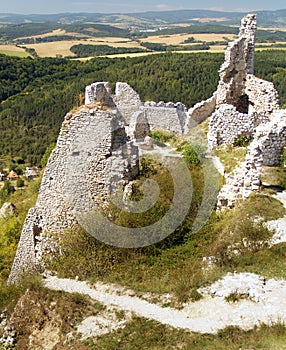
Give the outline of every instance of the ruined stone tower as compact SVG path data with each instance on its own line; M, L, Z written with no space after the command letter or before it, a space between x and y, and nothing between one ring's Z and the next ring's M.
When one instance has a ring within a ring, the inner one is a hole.
M15 282L23 270L41 267L42 257L59 248L58 243L52 244L54 234L59 235L66 229L78 223L78 213L88 213L95 204L104 205L107 197L113 193L117 188L126 186L138 173L138 149L132 139L140 141L152 130L159 129L179 135L192 132L192 127L209 118L208 144L210 150L222 144L233 145L237 137L248 136L253 140L249 147L245 162L228 177L218 197L218 208L226 208L234 206L237 200L247 198L252 191L259 189L261 165L276 165L286 144L286 111L278 110L278 95L272 83L259 79L253 75L256 16L251 14L243 17L238 38L228 45L225 55L225 60L219 72L220 78L217 89L209 99L198 103L188 111L182 103L148 102L143 103L137 93L126 83L117 83L114 96L107 82L94 83L86 87L85 98L85 105L77 110L67 114L61 128L56 147L50 157L45 170L36 205L29 211L24 224L19 244L10 276L9 282Z

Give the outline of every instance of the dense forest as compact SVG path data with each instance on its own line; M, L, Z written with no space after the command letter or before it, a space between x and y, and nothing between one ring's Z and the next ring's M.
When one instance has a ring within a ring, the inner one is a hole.
M64 115L82 102L81 95L84 91L85 86L96 81L110 81L113 87L116 81L126 81L138 92L143 100L149 100L182 101L188 108L196 103L211 96L215 90L218 80L218 70L223 60L223 54L204 53L190 54L183 54L165 53L163 54L132 58L98 58L85 62L63 59L17 58L0 55L1 78L0 103L0 157L7 155L21 158L27 163L38 164L47 147L56 140ZM281 105L286 104L286 62L285 51L265 51L256 53L256 60L255 64L257 76L272 81L279 92Z
M79 44L77 45L73 45L70 49L70 51L74 53L77 57L90 57L106 55L115 54L134 53L141 52L145 52L146 50L142 48L130 47L114 47L107 45L99 45L83 44Z

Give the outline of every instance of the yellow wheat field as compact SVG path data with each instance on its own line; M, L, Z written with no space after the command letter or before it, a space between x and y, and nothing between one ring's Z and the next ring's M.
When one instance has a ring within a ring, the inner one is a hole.
M200 41L204 41L208 42L215 41L225 41L225 38L228 38L228 42L232 40L237 36L233 34L216 34L208 33L206 34L179 34L167 35L151 36L147 38L142 39L141 41L144 42L148 42L164 44L171 45L177 45L181 44L187 39L190 37L194 37L195 40Z
M107 45L115 47L140 47L139 43L130 40L130 39L114 37L104 37L100 38L96 38L92 39L90 38L83 40L74 40L70 41L68 40L64 41L48 42L44 43L28 44L24 46L35 49L39 57L55 57L59 55L63 57L70 56L75 56L69 49L74 45L82 44L103 45Z

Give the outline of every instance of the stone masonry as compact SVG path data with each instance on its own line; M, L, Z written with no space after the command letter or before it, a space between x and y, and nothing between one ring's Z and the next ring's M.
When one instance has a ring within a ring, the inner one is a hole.
M127 83L117 82L114 95L111 94L109 84L105 82L106 83L95 83L86 87L85 98L85 104L87 105L92 102L96 101L96 96L97 92L96 88L97 84L103 84L107 87L107 91L112 102L116 107L122 116L127 125L134 124L134 118L138 117L138 112L142 112L146 118L151 130L159 129L160 130L164 130L175 134L180 135L184 132L187 116L187 108L181 103L166 102L161 101L157 103L152 101L148 101L144 103L140 100L138 93L133 90Z
M26 218L10 276L9 282L15 282L22 271L27 269L40 268L42 257L50 252L59 248L55 241L54 236L62 233L65 228L69 228L77 223L77 213L85 213L92 209L95 203L102 206L107 198L117 187L123 187L138 174L138 148L128 139L122 118L117 109L112 109L113 101L109 100L109 95L103 83L95 87L102 94L101 99L97 98L97 102L67 114L61 128L56 147L49 159L42 181L37 201L36 206L30 210ZM110 101L111 105L106 105L106 101Z
M217 205L220 210L234 207L237 201L246 199L254 190L259 190L262 165L271 166L279 165L282 151L286 144L286 110L282 110L276 113L268 123L260 125L255 132L253 141L249 145L247 154L244 162L243 162L230 174L226 178L226 183L222 188L218 196L218 201Z
M78 213L87 213L95 205L105 206L107 197L119 188L123 189L138 175L138 149L132 141L140 141L149 139L149 130L160 129L179 135L191 132L193 127L209 117L208 141L210 150L221 144L233 144L237 137L246 135L253 139L249 146L245 161L229 176L218 197L218 209L234 207L237 200L247 198L251 192L258 189L260 184L261 165L275 165L279 163L281 153L286 144L286 110L278 110L278 96L273 84L257 78L253 75L256 16L251 14L243 17L238 38L228 45L225 55L225 60L219 72L220 78L218 86L212 97L197 104L188 111L182 103L148 102L143 103L137 93L126 83L116 83L115 95L111 93L109 82L97 82L86 87L85 96L85 106L67 114L61 128L56 147L52 153L47 164L35 207L29 210L23 228L19 244L8 283L14 283L24 269L41 269L43 265L43 257L54 250L59 251L60 247L56 240L64 230L78 223Z

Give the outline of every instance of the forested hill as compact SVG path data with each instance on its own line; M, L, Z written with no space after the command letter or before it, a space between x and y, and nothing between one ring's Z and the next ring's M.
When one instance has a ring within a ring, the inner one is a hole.
M143 101L150 100L181 101L189 107L202 100L211 96L216 87L218 80L218 70L223 60L223 54L198 53L194 54L177 54L168 53L164 54L132 58L119 58L115 59L99 58L84 62L62 59L23 59L5 56L0 56L1 76L0 103L0 157L8 155L15 157L20 157L28 163L39 164L42 156L48 146L56 140L64 115L70 110L83 102L83 94L85 86L96 81L110 81L114 87L116 81L126 81L139 93ZM280 94L280 104L286 104L286 62L285 51L264 51L256 54L256 76L273 81Z
M0 37L2 41L8 40L9 41L18 38L44 34L58 29L64 30L72 33L81 34L84 38L85 36L102 37L125 37L129 36L129 32L126 30L114 27L109 25L99 24L84 23L66 24L62 24L50 22L45 23L24 23L16 25L0 26Z
M32 23L54 22L67 24L68 23L79 23L83 22L123 24L126 23L133 25L163 25L179 23L198 23L203 20L209 23L219 23L224 24L237 25L245 14L245 12L229 12L205 10L204 9L194 10L182 9L184 10L162 11L153 11L137 13L127 13L123 14L117 13L108 14L104 13L71 13L49 14L44 15L36 14L29 15L9 14L0 14L2 21L6 23L17 23L34 22ZM259 21L259 26L280 27L286 26L286 9L271 11L267 10L261 11L256 11Z

